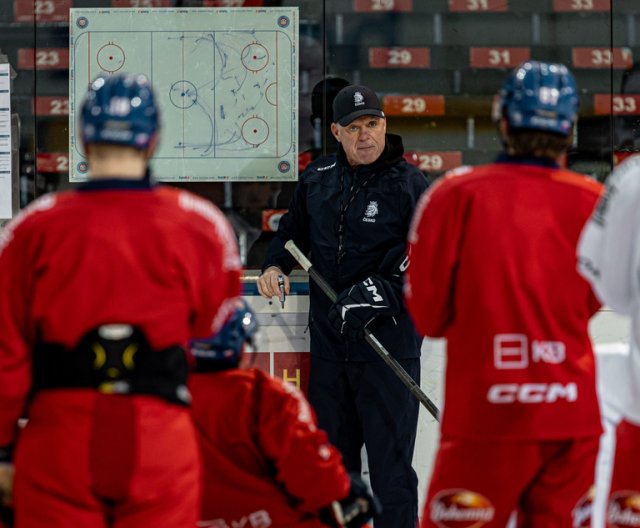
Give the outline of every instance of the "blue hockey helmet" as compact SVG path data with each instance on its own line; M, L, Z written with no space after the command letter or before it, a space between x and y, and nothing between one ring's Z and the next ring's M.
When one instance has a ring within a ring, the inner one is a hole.
M189 340L189 351L195 363L195 370L200 372L224 370L237 367L245 344L252 344L258 328L255 314L244 299L238 299L236 309L219 332L207 338Z
M571 72L562 64L533 61L526 61L513 71L500 91L500 114L507 119L510 129L526 129L552 133L564 136L570 135L576 122L579 105L579 96L575 80Z
M109 76L103 74L97 77L91 84L82 106L80 121L83 144L106 143L128 146L141 150L147 149L159 128L159 114L151 84L144 75L120 74Z

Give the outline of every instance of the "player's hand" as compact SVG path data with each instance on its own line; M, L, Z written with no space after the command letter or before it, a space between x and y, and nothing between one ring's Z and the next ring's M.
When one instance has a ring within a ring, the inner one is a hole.
M258 291L260 295L267 299L271 299L273 297L279 297L281 293L278 280L279 276L283 278L284 282L285 295L289 295L290 287L290 282L288 276L283 273L277 266L270 266L258 277L257 284Z
M352 340L362 339L366 327L371 324L376 317L385 315L389 316L396 315L400 312L400 303L391 285L384 279L377 277L370 277L340 293L329 311L328 317L329 321L337 332Z
M333 528L359 528L367 526L368 521L374 518L382 512L382 508L379 501L372 492L368 485L358 476L354 474L350 474L351 484L349 494L347 497L339 501L334 501L331 506L323 509L320 513L320 519L322 523Z
M3 462L0 465L0 502L5 506L11 505L13 497L12 491L13 492L14 467L13 463Z

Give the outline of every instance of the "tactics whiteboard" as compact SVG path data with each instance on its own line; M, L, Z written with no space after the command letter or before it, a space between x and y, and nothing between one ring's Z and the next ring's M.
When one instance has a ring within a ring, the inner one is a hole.
M297 180L298 92L298 7L279 8L74 8L70 10L70 109L69 138L70 158L69 177L72 182L86 179L88 168L77 127L81 104L90 83L98 74L143 73L152 81L159 102L162 126L159 146L152 161L152 170L157 179L165 181L218 181Z

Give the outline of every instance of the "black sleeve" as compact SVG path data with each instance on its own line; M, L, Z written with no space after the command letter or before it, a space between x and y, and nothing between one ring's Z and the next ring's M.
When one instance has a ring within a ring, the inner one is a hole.
M296 264L296 261L284 247L285 243L291 238L303 253L308 254L309 248L309 224L306 200L307 188L305 182L306 170L301 176L297 184L290 202L287 213L282 216L275 236L268 247L264 262L261 269L263 271L270 266L277 266L288 276Z
M406 242L396 245L392 250L388 252L380 267L376 278L383 280L389 284L400 306L404 306L403 288L404 280L404 273L408 265L408 257L406 254Z
M403 286L404 284L404 275L409 265L410 259L407 253L408 246L407 241L408 234L413 216L419 199L429 185L427 179L421 171L407 163L403 168L407 174L407 191L405 197L403 211L405 211L404 224L404 234L401 240L393 247L388 251L378 269L377 277L387 281L392 288L401 306L404 306Z

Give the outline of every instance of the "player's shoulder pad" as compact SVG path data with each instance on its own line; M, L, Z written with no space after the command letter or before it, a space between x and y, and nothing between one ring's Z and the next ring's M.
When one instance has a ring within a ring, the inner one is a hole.
M217 227L228 227L228 221L220 209L211 202L191 192L182 190L178 190L175 196L179 208L187 213L191 213L203 218L212 224Z
M0 231L0 254L14 237L16 232L20 227L39 215L44 212L52 209L58 204L60 197L60 193L51 193L42 196L33 201L22 210L7 224Z
M429 194L446 192L448 190L463 184L467 181L468 177L478 172L478 169L471 166L461 166L456 168L455 168L448 171L440 178L433 183L428 190Z
M178 207L187 214L193 214L200 218L213 227L224 247L224 267L227 269L240 269L242 267L237 247L237 241L232 226L223 213L218 207L208 200L188 191L171 189L169 191L177 191L176 195Z
M566 169L561 169L556 171L552 172L551 177L554 181L565 183L592 193L596 195L600 195L603 189L603 185L593 178L583 174Z
M605 184L607 188L612 187L619 189L625 188L625 196L631 199L636 199L636 195L640 190L640 155L635 155L626 159L621 163L615 167L611 174L607 177Z
M423 215L428 206L435 197L440 198L447 195L466 180L465 176L471 175L475 172L473 167L469 166L460 166L447 172L428 187L418 201L409 232L409 241L415 241L417 234L417 229Z
M592 222L600 226L605 226L606 218L612 202L616 202L617 207L635 207L640 200L640 156L632 156L617 166L607 178L601 198L598 202L591 218Z
M444 179L449 179L449 180L457 178L469 174L473 171L473 167L466 165L462 165L446 172L443 176Z
M261 371L255 375L261 376L265 379L261 380L263 388L269 387L269 391L271 395L270 399L275 403L280 402L280 409L284 412L285 408L293 409L296 415L298 422L305 424L311 431L315 431L317 428L314 414L308 401L300 389L291 383L278 378L274 378Z

